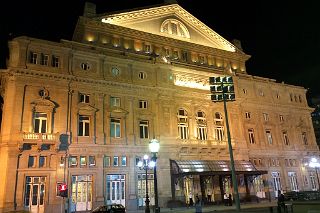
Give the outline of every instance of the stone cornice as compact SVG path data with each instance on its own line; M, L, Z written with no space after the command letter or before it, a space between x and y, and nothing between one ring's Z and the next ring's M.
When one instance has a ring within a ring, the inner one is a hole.
M131 84L112 81L86 78L84 77L80 77L67 74L52 73L40 71L24 69L15 69L11 68L6 71L9 75L12 75L17 77L20 76L35 78L39 79L42 78L46 78L46 79L55 81L60 80L65 80L67 86L67 83L72 82L73 84L78 83L88 83L94 85L94 87L101 85L105 86L102 88L106 89L109 87L117 87L125 89L122 91L132 91L132 93L137 94L132 90L143 90L148 92L145 94L151 93L155 93L160 89L152 86L144 86Z
M305 93L307 90L307 89L301 86L299 86L287 84L283 82L279 83L278 81L277 83L275 79L272 79L264 77L255 76L248 74L240 73L236 73L236 75L239 79L244 80L249 80L255 82L261 82L274 84L297 89L304 90Z

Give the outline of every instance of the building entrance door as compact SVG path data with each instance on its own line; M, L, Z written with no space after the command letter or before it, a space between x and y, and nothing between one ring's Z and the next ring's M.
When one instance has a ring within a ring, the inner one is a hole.
M273 172L271 173L273 181L273 185L275 196L276 197L278 197L278 190L281 190L281 188L280 173L278 172Z
M184 182L184 188L185 200L186 198L185 202L189 205L190 205L190 199L191 197L194 202L194 196L193 181L193 177L191 176L186 176L186 178L185 176L183 180Z
M124 207L125 205L125 175L107 175L106 191L107 203L108 204L122 204Z
M77 176L72 176L72 181L71 204L70 206L71 212L84 211L88 211L92 209L92 175L81 175Z
M45 185L46 177L33 177L27 176L26 178L25 197L25 207L28 207L31 213L44 213L44 203L45 189Z
M145 206L146 196L146 175L144 174L138 174L138 181L137 185L138 189L138 206L140 207ZM152 174L148 174L148 189L149 201L150 201L149 205L154 205L154 175Z

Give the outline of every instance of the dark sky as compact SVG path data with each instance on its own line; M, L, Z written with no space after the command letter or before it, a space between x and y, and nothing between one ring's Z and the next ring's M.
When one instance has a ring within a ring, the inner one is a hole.
M320 4L316 0L302 1L279 1L258 0L253 1L203 0L178 0L179 4L185 9L216 32L228 40L237 39L241 41L245 53L252 55L247 64L247 70L249 74L276 79L278 81L309 88L309 95L320 95L320 52ZM24 1L10 0L1 6L0 13L0 42L2 66L3 66L5 47L7 38L23 35L44 39L56 41L63 39L71 40L73 32L78 16L83 14L84 0L44 0L40 1L32 0ZM163 2L162 0L90 0L97 4L97 12L100 13L159 4Z

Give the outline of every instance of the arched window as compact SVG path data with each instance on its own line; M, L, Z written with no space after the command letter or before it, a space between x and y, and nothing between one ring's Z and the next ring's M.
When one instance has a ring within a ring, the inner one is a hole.
M190 35L188 30L185 25L181 22L175 19L166 19L162 24L160 30L160 32L175 36L182 37L182 38L186 38L190 39Z
M207 124L205 114L203 111L199 111L196 113L197 129L197 139L202 140L207 140Z
M181 108L178 111L177 115L178 123L178 128L179 138L182 139L188 139L188 122L187 111Z
M221 114L222 113L216 112L214 116L214 136L215 140L222 141L224 140L224 125L223 118Z

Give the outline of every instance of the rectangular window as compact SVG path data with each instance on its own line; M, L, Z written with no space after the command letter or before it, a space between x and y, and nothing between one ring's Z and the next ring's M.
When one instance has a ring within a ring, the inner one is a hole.
M145 139L149 137L148 128L149 130L149 122L147 121L140 121L139 125L140 131L140 138Z
M303 143L304 145L308 145L307 135L306 132L302 132L301 136L302 138Z
M199 62L200 64L204 64L205 62L205 57L203 56L199 56Z
M31 52L30 55L30 63L34 64L38 64L38 54L34 52Z
M79 101L82 103L89 103L89 97L91 97L87 94L80 93L79 95L80 97L79 96Z
M149 44L145 44L144 49L145 47L145 52L147 53L151 53L151 45Z
M250 144L254 144L255 143L254 134L254 130L252 129L248 129L249 141Z
M87 164L86 156L80 156L80 166L86 166Z
M116 118L111 118L110 127L110 136L113 138L120 138L121 136L121 120Z
M250 119L251 117L251 113L249 112L245 112L245 117L246 119Z
M309 185L308 179L306 175L303 175L304 185Z
M284 116L283 115L279 115L279 120L280 122L284 122Z
M135 160L135 166L138 166L140 161L141 161L141 157L136 157Z
M36 167L36 156L29 156L28 161L28 168L32 168Z
M281 190L282 187L281 186L280 173L278 172L271 172L271 174L273 181L273 186L275 194L275 197L278 197L278 190Z
M118 97L111 97L110 100L111 107L120 107L120 98Z
M186 62L188 61L188 52L186 51L182 51L181 56L182 56L182 60Z
M48 114L44 113L35 112L34 117L34 132L37 133L46 133L47 131L47 115Z
M90 122L89 116L87 116L79 115L79 132L78 136L89 136L89 132Z
M45 156L40 156L39 159L39 167L41 168L46 167L46 161L47 157Z
M110 159L111 161L110 156L104 156L104 163L103 161L104 165L103 163L104 167L110 167Z
M69 159L69 163L71 167L76 167L77 165L77 157L75 156L71 156Z
M198 125L197 132L199 141L200 140L207 140L207 127L204 125Z
M89 156L89 166L95 166L96 165L95 156Z
M264 122L265 121L269 121L269 114L265 113L263 113Z
M289 145L289 140L288 135L286 131L285 131L281 133L283 134L283 140L285 145Z
M264 92L261 90L259 90L259 95L263 97L264 96Z
M266 135L268 143L268 144L272 145L270 144L274 144L273 143L272 135L270 130L266 130Z
M316 178L314 173L312 173L314 172L310 173L310 177L311 189L314 191L318 190L317 189Z
M119 157L118 156L114 156L113 159L113 166L119 166Z
M298 185L296 172L288 172L288 176L290 184L291 191L298 191Z
M178 130L180 139L188 139L188 127L186 123L179 123L178 126Z
M126 156L122 156L121 159L121 166L126 166L127 164L127 160Z
M223 141L224 137L224 131L222 126L216 126L214 130L215 130L215 139L219 141Z
M146 109L148 106L148 102L145 100L139 100L139 108L144 109Z
M179 54L177 50L174 50L173 53L173 59L178 59L179 58Z
M55 67L59 67L59 57L58 56L54 56L53 54L52 59L52 66Z
M41 65L48 66L49 59L49 55L43 54L41 54Z

